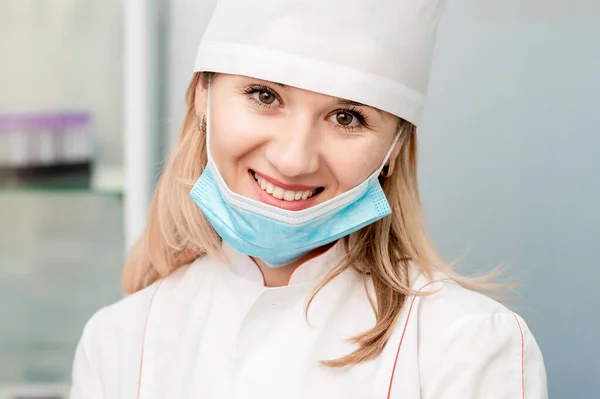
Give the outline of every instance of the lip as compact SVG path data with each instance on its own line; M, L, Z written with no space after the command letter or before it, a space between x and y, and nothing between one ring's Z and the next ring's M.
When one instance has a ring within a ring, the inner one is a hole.
M311 190L319 188L318 186L293 185L284 183L276 179L253 170L251 172L258 174L262 178L270 182L274 185L279 187L285 190L296 191L302 191Z
M286 210L293 211L298 211L309 208L315 204L317 197L322 193L318 193L305 200L301 200L287 201L278 199L269 194L260 187L251 172L247 173L251 181L252 185L260 202ZM295 185L282 185L278 187L294 191L310 190L312 187ZM275 181L271 180L266 177L263 177L267 180L276 185L280 185ZM301 187L300 189L286 188L288 187ZM262 178L263 174L258 173Z

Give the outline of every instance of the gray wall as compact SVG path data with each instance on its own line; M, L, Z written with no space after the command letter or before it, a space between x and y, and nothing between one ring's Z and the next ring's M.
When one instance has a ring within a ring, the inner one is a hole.
M71 368L75 347L85 323L97 309L121 298L120 275L123 262L122 206L120 197L74 192L0 192L0 329L0 399L7 397L3 389L11 386L29 384L61 384L70 380Z
M463 262L468 268L484 271L500 263L508 267L507 280L525 279L519 290L521 298L510 306L524 315L535 333L546 360L551 398L596 398L600 389L600 304L597 291L600 269L596 247L600 242L600 2L594 9L590 3L576 2L560 7L553 1L536 9L530 0L516 7L515 0L486 6L479 0L460 0L451 2L442 27L434 66L430 100L421 135L421 183L426 211L433 235L443 252L451 257L457 256L466 243L470 248Z
M420 178L427 218L433 235L443 253L452 259L461 254L466 245L470 248L462 262L463 268L482 273L501 263L509 269L503 278L507 281L525 280L519 289L520 299L508 305L525 317L536 335L546 360L551 398L592 399L600 390L600 302L596 293L600 264L593 252L600 239L600 103L597 96L600 91L600 7L591 0L564 2L556 0L506 0L502 1L454 0L450 2L440 30L439 44L434 64L429 103L420 133ZM183 95L191 74L196 47L214 2L172 0L170 14L168 81L168 110L171 135L176 134L184 110Z
M196 50L206 25L211 16L216 0L170 0L166 32L167 36L166 52L168 61L165 67L166 71L167 90L167 113L166 118L167 140L166 147L175 140L182 123L186 108L184 99L187 88L192 76Z

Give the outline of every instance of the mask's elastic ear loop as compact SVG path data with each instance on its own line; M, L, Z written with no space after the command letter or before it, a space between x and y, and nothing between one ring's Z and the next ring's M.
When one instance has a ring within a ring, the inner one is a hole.
M392 144L385 156L383 164L380 171L380 176L387 179L391 174L390 170L391 166L388 162L395 147L406 130L405 126L408 124L404 124L404 126L400 127L397 132L394 139Z
M382 162L376 173L384 178L389 176L389 165L387 164L392 153L402 134L404 129L400 128L396 133L394 137L393 141L391 145L388 149Z
M207 88L207 104L205 116L205 122L204 127L205 131L204 131L206 139L206 149L208 161L212 162L213 160L210 149L210 113L211 103L210 96L211 98L210 91L210 84Z
M210 169L212 173L214 178L220 180L223 186L227 188L227 190L231 191L228 187L218 169L211 154L210 147L211 143L210 141L211 137L210 116L211 109L210 90L210 85L207 89L207 103L206 112L199 115L199 128L204 128L205 137L206 143L207 163L206 168Z

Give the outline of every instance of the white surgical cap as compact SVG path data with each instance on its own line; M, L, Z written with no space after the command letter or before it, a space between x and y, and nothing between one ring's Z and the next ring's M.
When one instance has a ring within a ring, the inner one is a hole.
M242 75L280 83L328 95L356 101L391 113L418 125L421 115L428 85L431 60L436 38L437 26L442 13L443 0L219 0L199 46L194 70Z

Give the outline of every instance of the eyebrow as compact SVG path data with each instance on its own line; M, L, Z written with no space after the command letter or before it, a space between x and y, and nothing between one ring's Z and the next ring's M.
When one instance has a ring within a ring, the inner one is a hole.
M286 91L289 91L289 86L281 83L275 82L271 82L273 83L280 87Z
M381 118L385 119L385 116L381 110L377 108L370 106L354 101L341 98L334 98L332 102L338 105L353 106L370 108L378 112L381 117ZM276 82L272 82L286 91L289 91L289 86L281 83Z

